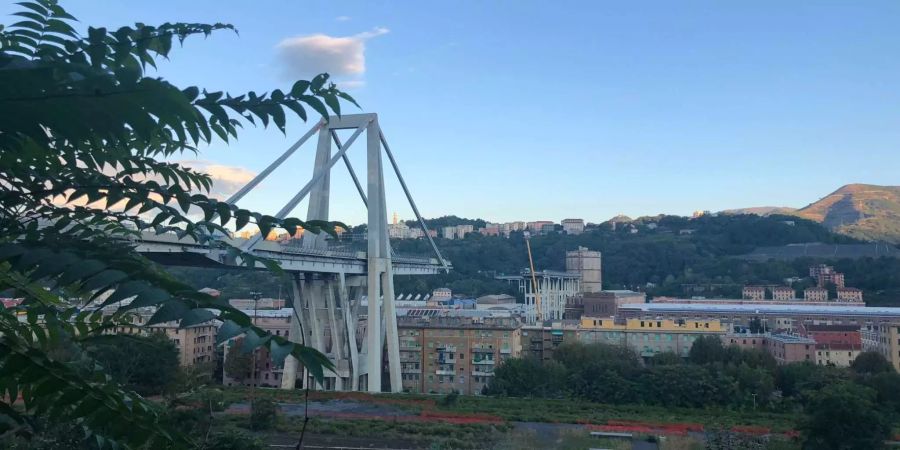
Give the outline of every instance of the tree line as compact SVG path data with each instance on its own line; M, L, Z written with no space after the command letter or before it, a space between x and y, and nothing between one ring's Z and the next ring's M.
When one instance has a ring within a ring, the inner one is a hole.
M879 353L863 352L849 369L818 365L808 362L779 365L768 352L723 345L719 337L705 336L695 341L687 359L672 353L659 353L645 362L628 347L603 344L564 343L557 348L550 360L543 362L535 358L515 358L508 360L496 368L492 380L482 393L495 396L557 398L616 404L635 404L690 408L717 408L723 410L755 410L804 414L800 427L808 448L837 449L881 449L900 413L900 376Z

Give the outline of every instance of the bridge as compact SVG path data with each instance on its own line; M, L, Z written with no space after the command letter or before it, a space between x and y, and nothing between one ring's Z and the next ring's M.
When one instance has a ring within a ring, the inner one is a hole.
M402 390L393 275L429 275L451 270L452 266L443 257L435 244L404 180L375 114L356 114L330 117L317 123L273 162L226 201L235 205L314 136L318 136L312 177L274 216L283 220L308 196L307 220L329 220L330 174L336 164L341 161L348 171L368 215L365 249L356 249L323 233L304 232L302 238L284 243L266 240L258 234L248 239L222 237L230 244L254 255L277 261L283 270L290 274L294 301L290 339L318 350L330 358L335 367L320 384L307 375L294 357L288 355L282 372L281 385L282 389L294 389L299 378L301 386L317 389L382 391L383 354L387 356L388 390L395 393ZM152 259L166 265L248 268L220 249L172 234L145 233L136 243L137 250ZM431 256L395 254L390 246L385 191L383 157L386 157L433 252ZM348 150L364 132L366 145L366 178L364 187L346 155ZM341 143L337 130L354 130L346 142ZM364 311L360 305L363 297L382 301L368 301Z

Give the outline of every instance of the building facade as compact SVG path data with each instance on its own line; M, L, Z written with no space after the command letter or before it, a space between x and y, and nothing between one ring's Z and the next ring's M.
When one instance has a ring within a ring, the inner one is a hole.
M717 320L686 321L629 319L620 324L611 318L592 318L586 317L581 320L580 328L577 333L578 340L585 343L600 343L626 346L643 358L649 358L660 353L671 352L683 357L687 357L694 342L702 336L723 336L726 332L726 328Z
M602 257L601 252L589 250L585 247L580 247L576 250L566 252L566 272L581 274L581 293L594 293L602 291Z
M804 290L804 298L806 301L819 302L823 302L828 301L828 290L824 288L820 287L811 287Z
M843 288L837 288L836 293L838 302L845 302L864 303L862 290L855 288L841 287Z
M785 286L777 286L772 289L772 299L775 301L789 301L795 299L796 295L795 291L793 288Z
M742 290L742 299L761 300L765 299L765 287L761 286L744 286Z
M476 319L464 317L398 317L398 328L403 389L410 392L425 393L445 393L456 392L468 395L478 395L491 380L495 367L508 358L519 357L521 347L521 322L514 318L492 318Z
M895 323L881 323L864 327L861 331L861 339L864 351L873 351L882 354L887 360L891 362L895 369L900 373L900 327Z
M585 224L583 219L564 219L561 223L563 230L566 234L574 235L578 235L584 233Z

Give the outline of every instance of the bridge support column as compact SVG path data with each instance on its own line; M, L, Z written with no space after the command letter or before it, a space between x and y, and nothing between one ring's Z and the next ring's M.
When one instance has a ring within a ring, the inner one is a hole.
M382 317L384 320L391 391L396 392L402 390L400 374L399 348L393 288L393 274L389 238L387 230L387 219L380 134L377 118L368 123L366 132L367 136L367 185L368 207L368 306L367 335L368 353L367 358L368 392L381 392L382 358ZM383 292L383 309L379 301Z

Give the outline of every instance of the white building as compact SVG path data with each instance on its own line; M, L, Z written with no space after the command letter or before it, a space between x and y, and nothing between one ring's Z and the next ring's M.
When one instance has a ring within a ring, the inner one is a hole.
M583 219L564 219L561 223L563 230L566 234L576 235L580 234L584 232L585 224Z

